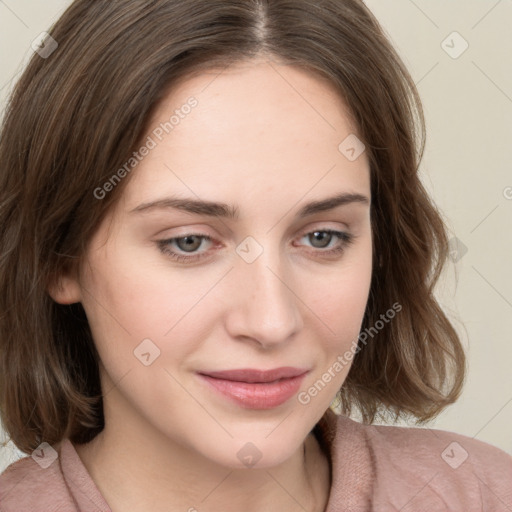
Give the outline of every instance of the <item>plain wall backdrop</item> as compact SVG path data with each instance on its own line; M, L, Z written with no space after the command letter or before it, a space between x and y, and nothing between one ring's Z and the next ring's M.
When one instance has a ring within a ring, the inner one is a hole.
M427 145L421 168L422 178L444 216L449 228L454 250L437 293L440 301L461 336L467 351L469 372L463 394L457 403L451 406L427 427L453 431L488 442L512 454L512 235L512 38L509 31L512 21L512 0L366 0L404 60L417 84L424 106L427 124ZM71 1L64 0L0 0L0 108L3 115L9 92L32 53L31 43L42 32L48 30ZM21 455L10 443L0 450L0 471Z

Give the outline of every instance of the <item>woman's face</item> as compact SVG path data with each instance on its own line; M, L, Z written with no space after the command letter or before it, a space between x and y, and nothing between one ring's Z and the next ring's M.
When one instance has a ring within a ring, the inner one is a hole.
M184 80L165 98L154 115L142 148L127 167L132 175L115 210L104 221L92 239L78 280L67 284L68 292L83 304L102 363L101 368L106 425L125 438L181 446L222 465L237 468L258 463L258 467L272 467L292 456L328 407L349 372L351 358L344 354L354 350L368 297L372 265L369 164L350 123L345 106L328 83L296 68L260 61L252 61ZM321 205L324 201L346 195L345 199ZM258 370L254 372L217 373L234 370ZM257 373L282 368L275 373Z

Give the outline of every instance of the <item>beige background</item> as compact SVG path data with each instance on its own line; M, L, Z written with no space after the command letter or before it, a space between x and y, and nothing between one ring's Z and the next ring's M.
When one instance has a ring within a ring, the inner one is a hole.
M441 301L463 339L469 355L469 375L462 398L429 426L449 430L491 443L512 454L512 295L512 136L512 38L509 33L512 22L512 0L367 0L367 4L381 22L407 64L418 86L426 111L428 135L426 151L422 166L423 179L445 216L451 232L468 250L452 254L455 261L450 262L438 294ZM0 107L3 113L7 96L13 83L31 54L31 42L52 24L70 2L66 0L0 0ZM0 471L20 454L10 445L0 450ZM452 58L443 47L454 56L464 48L464 39L469 46L458 58Z

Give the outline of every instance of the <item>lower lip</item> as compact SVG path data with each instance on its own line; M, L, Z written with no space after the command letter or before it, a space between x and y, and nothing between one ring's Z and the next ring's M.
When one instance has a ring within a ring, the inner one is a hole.
M298 392L305 374L300 375L295 377L267 383L250 383L235 381L224 380L207 376L201 374L200 377L216 390L241 406L245 408L256 409L271 409L283 404Z

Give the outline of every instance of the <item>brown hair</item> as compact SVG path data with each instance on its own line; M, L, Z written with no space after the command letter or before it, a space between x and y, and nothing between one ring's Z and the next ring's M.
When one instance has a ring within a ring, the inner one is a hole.
M44 441L54 444L66 437L79 444L91 440L104 426L97 354L82 305L58 305L48 296L48 285L61 272L77 264L100 221L118 199L129 176L99 201L94 193L136 150L147 130L150 117L167 89L189 73L266 55L328 78L349 106L370 161L372 202L371 217L374 245L374 268L363 328L371 328L392 304L400 304L402 311L358 352L340 394L344 414L357 407L366 423L372 423L382 406L400 416L411 415L421 422L431 419L459 396L465 373L465 358L459 337L432 294L448 253L444 222L419 180L418 169L425 145L425 124L420 100L412 79L374 17L360 0L134 0L130 1L76 0L50 31L59 48L45 59L35 53L11 96L3 126L0 145L0 412L5 430L20 449L28 453Z

